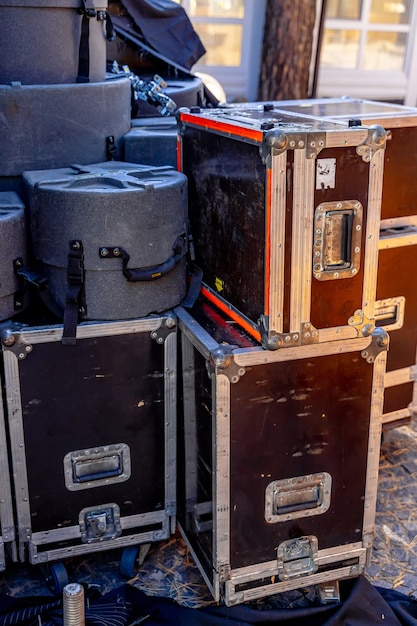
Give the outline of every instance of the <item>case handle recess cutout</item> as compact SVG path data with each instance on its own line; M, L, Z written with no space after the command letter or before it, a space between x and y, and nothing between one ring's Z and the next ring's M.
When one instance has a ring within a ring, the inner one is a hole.
M333 280L353 277L358 273L360 265L362 230L363 208L361 202L354 200L334 202L324 202L316 207L314 219L313 268L313 275L318 280Z
M130 450L128 444L113 444L104 446L70 452L65 455L63 464L66 488L71 491L87 489L94 487L105 486L115 483L123 482L129 479L131 474L131 465Z
M267 485L265 493L265 518L268 523L274 523L326 513L330 505L332 480L330 475L326 472L321 473L311 474L292 478L273 481Z
M376 301L374 310L375 324L376 327L381 327L388 331L396 330L402 328L404 322L405 302L406 301L404 295Z

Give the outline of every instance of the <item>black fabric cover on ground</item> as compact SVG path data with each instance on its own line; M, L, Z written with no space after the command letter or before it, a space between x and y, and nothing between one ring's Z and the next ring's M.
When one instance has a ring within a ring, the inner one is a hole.
M86 626L135 626L141 624L148 626L248 626L252 625L265 626L295 626L301 624L312 626L417 626L417 600L397 592L372 586L365 577L361 576L352 581L344 581L341 602L335 605L272 609L273 598L265 600L253 605L239 605L232 607L217 606L195 609L179 606L172 599L147 596L142 592L130 585L124 585L99 598L89 597L87 591ZM49 597L17 598L0 594L0 626L20 625L25 626L63 626L62 600Z

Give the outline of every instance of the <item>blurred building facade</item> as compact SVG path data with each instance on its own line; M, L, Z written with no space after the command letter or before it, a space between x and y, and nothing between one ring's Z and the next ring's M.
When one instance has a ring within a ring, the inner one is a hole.
M344 95L356 97L400 102L410 106L417 105L417 48L415 40L417 25L417 0L328 0L325 4L325 16L321 49L318 61L318 77L315 95L319 97L338 97ZM211 74L223 85L229 101L256 100L266 0L176 0L184 6L207 51L193 70ZM323 0L317 0L317 16L322 12Z

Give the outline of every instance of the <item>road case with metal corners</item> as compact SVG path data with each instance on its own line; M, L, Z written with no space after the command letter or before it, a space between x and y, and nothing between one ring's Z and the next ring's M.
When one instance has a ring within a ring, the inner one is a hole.
M321 119L325 119L348 124L362 123L366 126L375 124L380 125L389 132L386 147L381 212L382 219L403 218L415 215L416 211L417 179L415 174L417 167L417 108L383 102L342 97L344 98L335 98L277 102L276 106L284 112Z
M356 576L363 572L373 541L381 428L382 398L388 334L382 329L376 329L371 337L359 337L346 342L319 343L270 352L248 340L242 340L229 321L219 322L220 314L204 303L198 313L177 310L182 348L184 460L183 492L178 498L178 518L181 531L215 599L231 605L306 586L332 587L336 593L338 580Z
M386 329L390 335L390 348L387 358L387 370L385 378L383 425L387 428L408 423L417 408L417 295L414 283L409 274L417 264L417 216L387 219L381 222L377 287L376 324Z
M2 337L8 421L13 469L20 559L40 564L64 559L70 556L120 547L129 550L134 546L167 538L173 530L176 510L175 482L176 464L176 319L173 313L119 322L84 322L78 326L76 345L69 346L62 344L62 326L34 327L7 325L3 327Z
M374 310L381 193L386 132L380 126L348 128L343 124L303 118L281 112L266 104L251 107L229 108L191 112L185 109L179 113L179 167L188 176L190 226L194 243L196 264L203 272L203 293L235 319L253 336L269 349L360 337L369 332Z

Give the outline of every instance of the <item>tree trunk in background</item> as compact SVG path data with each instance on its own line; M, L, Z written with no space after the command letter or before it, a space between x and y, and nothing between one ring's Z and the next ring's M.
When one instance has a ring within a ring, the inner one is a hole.
M309 88L310 68L313 46L313 36L316 17L316 0L267 0L258 94L258 100L265 101L270 100L297 99L309 97Z

